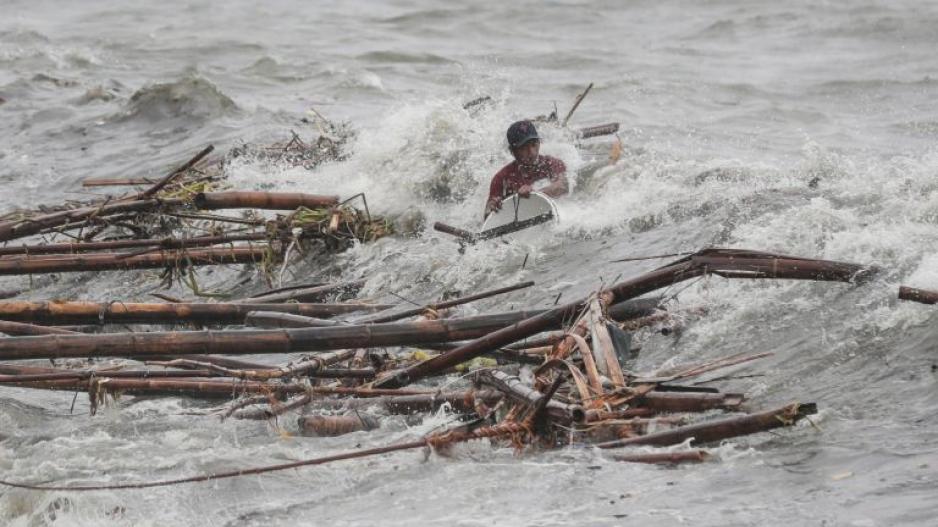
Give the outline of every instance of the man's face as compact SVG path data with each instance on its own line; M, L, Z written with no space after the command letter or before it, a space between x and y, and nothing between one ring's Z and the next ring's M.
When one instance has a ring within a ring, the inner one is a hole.
M539 140L531 140L513 150L514 156L519 163L523 165L533 165L536 161L539 154L539 148L540 144Z

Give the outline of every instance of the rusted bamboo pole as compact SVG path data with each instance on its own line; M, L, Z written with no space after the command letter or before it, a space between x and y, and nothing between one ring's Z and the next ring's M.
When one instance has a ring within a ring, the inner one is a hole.
M25 245L0 247L0 256L23 254L31 255L46 254L72 254L76 253L119 249L152 247L156 249L178 249L225 244L241 241L259 241L266 240L270 237L265 233L247 233L239 234L187 238L135 239L94 242L61 243L36 245Z
M926 304L934 304L938 303L938 292L927 290L914 288L906 286L900 286L898 297L901 300L908 300Z
M260 304L264 303L301 302L314 302L321 301L332 295L343 293L355 294L364 286L365 280L353 281L303 288L287 290L274 293L257 295L246 299L235 300L234 303L245 303Z
M0 259L0 275L17 275L51 273L120 270L162 268L170 266L184 267L189 266L259 263L269 256L271 250L264 246L239 246L234 247L199 249L140 254L128 257L123 253L111 253L10 258Z
M692 439L691 444L707 443L792 425L802 418L816 413L816 405L812 403L792 403L780 408L756 414L752 414L685 426L665 431L637 437L595 444L600 448L617 448L625 446L645 445L666 446L681 443L688 439Z
M758 252L742 250L707 249L640 276L620 283L600 293L611 297L610 303L617 303L681 281L706 274L744 269L748 272L761 273L762 277L780 278L852 281L868 277L874 270L868 267L848 263L780 257ZM447 369L498 348L559 325L577 315L584 307L585 301L576 301L548 311L509 327L479 338L461 347L397 372L377 381L374 385L387 388L404 386L414 381Z
M209 210L240 208L269 209L274 210L292 210L302 207L313 209L336 206L339 202L339 197L296 193L286 193L243 191L228 191L226 192L218 192L200 193L195 196L193 203L198 209Z
M337 304L314 304L310 303L272 304L192 303L135 303L113 302L108 303L90 302L47 302L9 301L0 303L0 320L56 325L120 323L180 323L187 322L229 324L241 324L249 312L260 309L314 317L328 317L360 311L371 312L383 310L393 306L378 304L347 303Z
M269 330L245 330L54 335L0 339L0 360L77 357L119 357L157 359L162 357L192 354L270 354L355 348L415 345L427 342L440 342L478 337L528 317L531 312L520 311L456 319L373 325ZM288 308L291 304L264 305ZM180 304L165 304L174 307Z
M371 323L385 323L423 314L428 311L436 311L460 305L506 293L530 287L534 285L534 281L528 281L509 286L441 302L428 304L424 306L396 313L380 314L354 320L356 324Z

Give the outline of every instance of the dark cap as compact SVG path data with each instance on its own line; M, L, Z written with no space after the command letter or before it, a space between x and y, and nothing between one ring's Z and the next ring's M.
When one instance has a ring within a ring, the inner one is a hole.
M514 123L508 128L507 135L508 142L511 148L517 148L532 140L539 140L540 138L533 124L527 120L522 120Z

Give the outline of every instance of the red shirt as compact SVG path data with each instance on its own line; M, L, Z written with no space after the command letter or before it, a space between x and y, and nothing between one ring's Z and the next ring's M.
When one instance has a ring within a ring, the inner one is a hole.
M516 193L519 188L525 185L531 185L536 181L547 178L554 180L566 172L565 164L559 159L549 156L539 155L533 167L521 167L516 159L504 167L493 177L490 186L489 201L493 198L503 198Z

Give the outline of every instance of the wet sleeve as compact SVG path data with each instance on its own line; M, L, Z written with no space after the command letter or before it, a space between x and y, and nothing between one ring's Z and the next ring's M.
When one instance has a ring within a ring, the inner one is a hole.
M563 161L559 159L555 158L551 158L550 163L551 171L551 175L550 180L555 181L564 177L566 172L566 167Z

